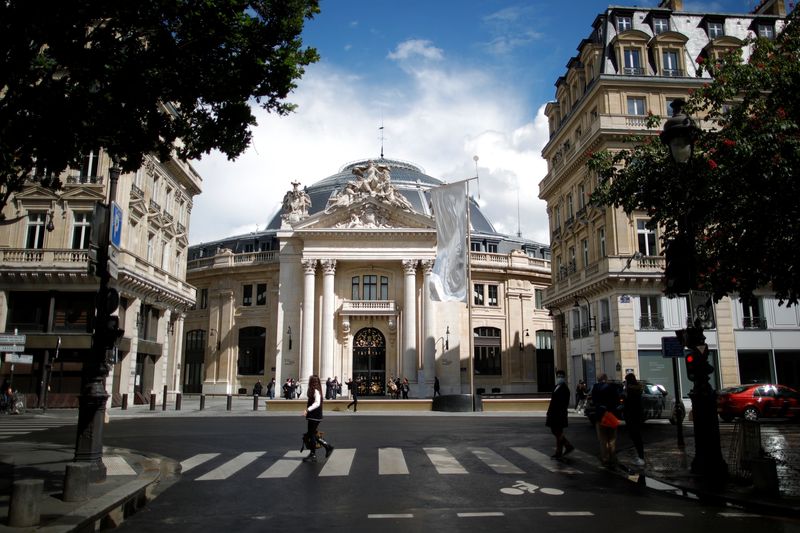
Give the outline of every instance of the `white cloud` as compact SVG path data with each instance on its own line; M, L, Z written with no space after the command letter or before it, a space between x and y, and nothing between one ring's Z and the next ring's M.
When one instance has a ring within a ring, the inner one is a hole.
M404 61L418 56L430 61L439 61L443 59L444 55L443 51L439 48L435 47L431 41L422 39L410 39L397 45L394 51L390 52L386 57L396 61Z
M484 212L500 232L515 234L519 223L523 236L545 243L549 242L547 219L543 202L538 200L538 184L547 171L540 152L549 135L542 107L534 118L522 91L487 73L441 62L421 68L397 69L398 79L378 80L320 64L309 67L290 101L299 105L297 112L283 118L259 111L253 146L234 163L215 153L194 164L203 179L203 193L194 200L190 238L193 245L264 228L278 209L284 194L295 179L308 186L337 172L346 162L378 156L380 147L378 126L385 124L385 157L407 160L422 166L429 175L451 182L476 175L473 155L479 155L480 193ZM420 49L429 50L440 50L429 43ZM517 194L519 190L519 222L517 216Z

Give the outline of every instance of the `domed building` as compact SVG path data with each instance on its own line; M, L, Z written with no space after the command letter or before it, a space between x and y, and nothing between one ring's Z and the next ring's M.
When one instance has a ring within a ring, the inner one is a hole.
M182 371L182 391L212 394L250 392L258 379L265 384L275 377L278 387L290 377L304 386L311 373L344 381L354 378L363 396L386 396L389 378L408 378L412 397L431 397L435 376L440 380L442 394L469 393L471 383L479 392L524 393L552 390L554 375L552 321L542 303L545 288L551 283L549 246L498 233L473 200L469 199L471 303L438 301L431 298L430 278L437 252L436 220L430 204L430 189L446 184L409 162L379 158L348 163L337 173L304 188L296 181L284 196L282 209L263 230L190 247L186 280L197 288L196 306L186 314Z

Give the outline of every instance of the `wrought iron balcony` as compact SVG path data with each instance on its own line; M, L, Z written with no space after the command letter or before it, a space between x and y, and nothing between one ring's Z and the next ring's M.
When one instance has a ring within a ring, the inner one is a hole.
M742 324L744 329L767 329L767 323L765 318L761 317L743 317Z
M664 320L662 314L651 314L649 315L642 315L640 319L640 330L664 330Z

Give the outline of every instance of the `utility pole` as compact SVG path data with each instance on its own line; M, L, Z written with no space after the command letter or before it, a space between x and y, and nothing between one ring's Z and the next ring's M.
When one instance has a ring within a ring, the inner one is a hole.
M77 435L74 462L90 463L90 480L97 482L106 479L106 468L102 460L103 446L103 434L108 396L105 387L105 381L116 358L116 346L124 331L119 328L119 317L115 316L119 303L119 293L112 285L112 278L117 278L116 252L119 246L122 220L122 213L115 201L117 184L120 168L112 167L109 171L109 202L105 204L97 202L95 206L89 253L89 273L100 278L100 284L96 297L91 350L88 359L83 361Z

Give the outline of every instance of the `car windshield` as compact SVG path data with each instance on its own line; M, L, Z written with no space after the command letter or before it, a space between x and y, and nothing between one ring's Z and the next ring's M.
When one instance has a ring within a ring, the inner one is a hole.
M730 387L722 389L721 393L736 394L746 391L748 388L753 387L750 385L742 385L738 386Z

